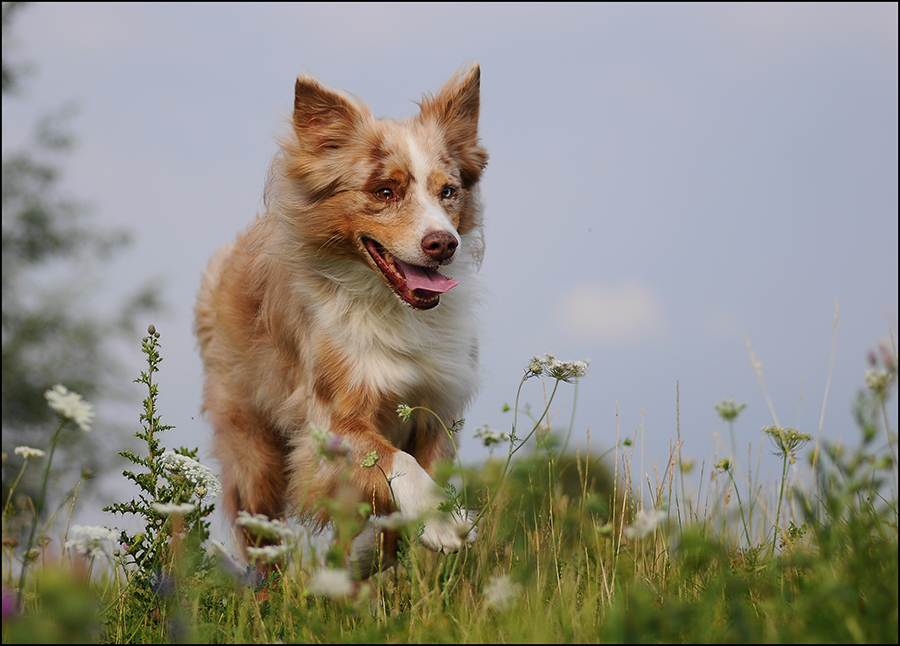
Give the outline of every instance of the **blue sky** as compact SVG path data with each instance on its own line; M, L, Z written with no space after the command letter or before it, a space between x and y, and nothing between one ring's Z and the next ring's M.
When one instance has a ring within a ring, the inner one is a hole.
M511 401L529 356L551 352L561 359L590 359L590 375L579 385L574 437L582 447L589 429L592 454L636 433L645 471L662 473L679 425L686 458L705 462L727 454L728 436L713 407L726 396L749 403L736 426L742 452L752 443L754 459L772 415L747 351L749 338L779 422L816 435L856 442L850 402L863 383L866 352L898 329L898 17L896 4L587 5L545 4L77 4L27 6L15 21L16 57L36 67L21 99L3 101L3 149L22 144L36 117L74 100L80 111L70 124L79 146L65 164L67 190L95 205L94 224L130 229L136 243L104 271L102 292L94 307L107 307L152 277L162 281L168 312L152 321L162 334L164 362L159 376L163 422L177 426L168 443L199 447L209 463L209 428L199 415L202 369L191 332L192 307L208 256L248 224L260 206L265 174L291 106L296 74L309 73L364 100L377 116L410 117L424 91L436 91L459 67L476 60L482 67L482 139L491 156L483 184L487 248L482 272L482 392L469 413L461 451L470 462L487 456L470 434L482 423L506 431L512 418L500 408ZM138 343L121 351L133 375L143 366ZM573 388L561 390L558 422L569 422ZM822 416L834 331L835 301L839 308L833 371ZM536 408L541 402L541 389L533 382L524 397ZM676 419L676 382L680 392L680 417ZM896 430L896 396L889 409ZM125 421L137 423L137 404Z

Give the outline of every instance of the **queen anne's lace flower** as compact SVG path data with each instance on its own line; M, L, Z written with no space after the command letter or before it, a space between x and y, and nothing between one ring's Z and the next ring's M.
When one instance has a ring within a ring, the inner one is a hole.
M44 393L50 407L63 417L73 422L86 432L90 431L94 416L93 406L82 399L81 395L70 391L58 383Z
M543 357L532 357L526 367L526 378L543 374L546 376L563 381L570 382L574 378L586 376L588 365L586 361L563 361L556 359L554 355L550 353L546 353Z
M221 485L212 470L187 456L168 451L160 457L160 464L169 471L182 476L197 487L197 492L200 497L209 494L213 497L220 495L222 491Z
M350 595L353 591L353 583L348 575L345 571L337 569L326 568L316 571L307 586L307 590L310 594L320 596L326 596L333 599L339 599Z
M33 448L26 446L19 446L14 449L14 453L23 457L26 459L34 457L42 457L45 455L45 451L38 449Z
M248 546L246 550L249 560L254 563L275 563L280 562L287 558L293 550L294 546L291 544L284 544L280 545L268 545L260 547L252 547Z
M485 602L487 606L498 610L502 610L510 606L521 593L521 585L513 582L507 574L499 577L492 577L484 589Z
M174 503L165 503L155 502L151 504L152 508L159 513L167 516L172 515L182 516L192 512L197 507L190 503L184 503L180 504Z
M666 512L662 510L655 510L647 511L642 509L638 511L634 523L630 526L625 528L625 535L629 538L643 538L655 531L658 526L666 519Z
M93 558L102 555L107 555L110 553L106 549L111 541L116 541L121 533L117 530L113 530L105 527L75 525L71 529L69 534L75 536L75 539L66 541L65 546L67 549L71 549L80 554Z
M801 433L795 429L787 427L769 426L762 429L762 432L766 434L778 450L775 454L781 457L789 455L793 458L796 452L813 437L809 434Z
M492 429L486 425L476 428L474 435L476 438L480 438L485 447L490 447L495 444L506 442L509 438L509 434L498 430Z
M292 530L283 521L276 519L272 519L262 514L258 514L252 515L245 511L239 511L235 524L241 527L251 536L268 540L276 540L286 543L292 544L295 540L295 536Z

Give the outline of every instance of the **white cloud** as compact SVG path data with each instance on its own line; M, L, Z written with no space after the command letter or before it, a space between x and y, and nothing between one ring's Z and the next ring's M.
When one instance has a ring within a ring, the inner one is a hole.
M662 303L654 290L645 284L634 282L626 282L615 286L601 285L574 285L562 293L558 310L558 323L564 331L581 341L610 345L628 344L661 338L666 327Z

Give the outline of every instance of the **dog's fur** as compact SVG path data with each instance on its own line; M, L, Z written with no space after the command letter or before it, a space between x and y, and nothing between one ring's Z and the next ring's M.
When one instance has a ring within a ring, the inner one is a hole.
M295 512L319 528L329 520L323 500L334 498L348 482L357 499L372 503L378 516L397 511L412 518L434 510L442 500L430 475L438 461L454 457L453 441L429 413L417 413L406 424L397 416L398 403L427 407L449 426L471 401L478 383L476 326L472 308L477 296L474 275L480 264L483 247L479 182L488 158L478 139L480 69L475 65L451 79L436 96L423 98L418 116L401 121L376 119L362 103L305 75L296 80L292 126L271 166L265 194L265 213L212 258L202 283L196 308L196 330L206 373L204 408L215 429L214 454L221 463L225 507L233 520L239 510L276 517ZM467 520L432 517L426 520L421 542L434 551L455 552L474 538ZM349 462L323 460L309 431L314 426L331 431L349 446ZM375 533L370 529L357 538L356 575L366 577ZM378 469L359 466L370 451L378 452ZM454 280L437 273L438 266Z

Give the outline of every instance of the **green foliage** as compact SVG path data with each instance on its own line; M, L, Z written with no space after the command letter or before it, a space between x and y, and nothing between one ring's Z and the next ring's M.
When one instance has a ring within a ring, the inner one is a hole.
M159 334L152 325L142 343L142 351L147 356L148 369L134 382L147 386L147 393L140 418L142 429L134 435L146 445L148 452L145 457L127 450L119 453L143 471L136 472L125 470L122 475L137 486L139 492L131 501L108 505L103 511L138 517L144 527L134 534L123 530L119 536L122 548L120 564L128 571L128 587L126 598L133 599L136 607L143 614L158 607L168 596L168 588L179 584L188 571L195 577L208 576L212 562L201 546L209 537L209 517L215 506L202 502L219 484L195 459L199 450L182 448L168 454L163 450L159 434L175 427L162 424L156 405L158 386L152 381L162 359L159 353ZM172 512L179 507L191 510Z
M796 430L774 427L763 430L776 449L783 476L772 500L750 490L767 521L754 535L739 494L740 516L717 507L703 516L686 513L677 495L666 503L671 471L646 508L635 495L642 487L630 481L630 443L614 447L618 478L594 455L558 453L549 442L535 442L536 451L513 462L508 458L530 438L550 435L546 409L526 434L517 435L514 421L506 460L491 459L478 469L452 465L436 479L445 483L449 510L460 514L467 505L482 508L475 547L453 555L438 555L416 546L414 532L401 549L396 567L355 584L341 570L348 538L361 526L359 509L345 510L356 529L338 531L338 541L322 553L311 543L304 554L293 537L282 542L294 556L255 578L224 556L217 568L203 550L212 504L203 504L213 485L191 469L172 469L175 463L194 464L195 450L164 451L159 434L171 428L161 423L153 377L160 362L158 335L152 327L142 346L149 366L137 381L147 388L138 436L148 452L121 452L136 467L124 474L140 491L130 502L109 506L110 511L137 516L143 527L138 533L122 533L112 572L85 571L86 560L32 566L19 604L7 612L8 587L4 589L3 643L102 641L144 643L348 642L752 642L897 642L898 635L898 544L896 496L891 490L894 453L878 442L887 419L882 404L891 391L869 385L856 403L861 439L855 449L824 443L812 469L816 484L808 492L787 481L785 468L808 438ZM347 462L346 448L326 431L319 431L321 458L339 466ZM716 464L724 486L740 494L733 463L725 458ZM159 512L158 503L194 505L192 512ZM243 529L264 529L277 522L256 518ZM774 546L771 522L783 512L786 526L777 525ZM539 360L521 382L544 373ZM494 446L500 435L485 431L479 437ZM557 362L557 374L543 375L559 383L565 373ZM338 514L341 503L322 501ZM367 465L378 469L377 456L370 456Z

